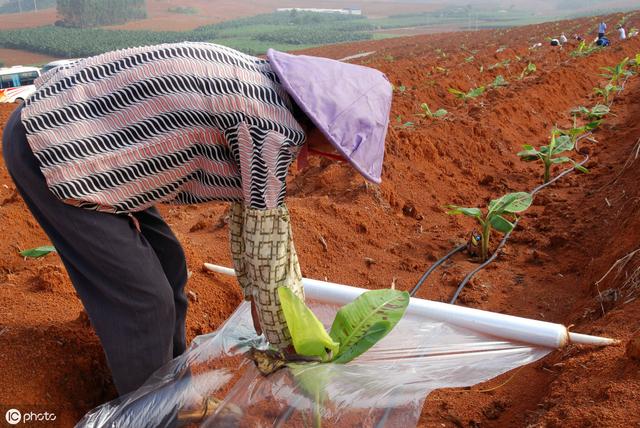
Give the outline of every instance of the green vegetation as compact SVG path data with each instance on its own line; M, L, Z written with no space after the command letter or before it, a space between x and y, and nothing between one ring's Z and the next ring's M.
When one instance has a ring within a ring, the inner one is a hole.
M409 302L409 294L404 291L389 289L368 291L361 295L352 302L342 307L337 313L329 333L302 300L286 287L279 287L278 292L286 322L291 334L293 346L297 354L306 357L319 357L322 362L332 362L342 364L349 362L363 353L389 333L402 317Z
M570 112L574 117L579 115L584 117L589 120L594 119L600 119L610 113L610 110L608 106L601 104L597 104L590 110L583 106L576 107Z
M39 247L33 248L21 251L19 253L21 256L29 258L38 258L57 251L54 246L41 246Z
M489 244L492 228L502 233L508 233L515 227L510 219L515 220L515 214L522 212L529 208L532 202L532 198L531 194L524 192L515 192L503 196L490 202L487 209L487 213L484 217L481 208L474 208L462 207L455 205L448 205L450 211L446 212L451 215L455 215L462 214L476 219L482 228L481 251L481 261L485 262L488 258Z
M423 112L415 115L420 116L426 118L431 118L431 119L445 116L448 113L446 109L441 108L437 110L434 112L432 112L427 103L421 103L420 107L422 111Z
M537 66L533 63L529 62L528 64L523 70L519 77L519 80L521 80L525 77L537 71Z
M144 0L57 0L57 11L61 19L61 26L77 28L89 28L98 26L118 24L124 23L128 21L146 18L146 6Z
M0 31L0 46L8 48L21 49L64 57L78 57L89 56L127 47L179 42L186 40L219 43L242 51L249 54L262 54L270 47L282 50L301 49L316 45L370 39L373 26L363 17L347 15L301 12L294 13L280 12L239 19L201 27L190 31L181 32L161 31L130 31L78 28L44 27L4 31Z
M175 7L171 7L167 9L168 12L173 13L181 14L194 15L198 13L198 11L196 8L188 6L187 7L177 6Z
M611 97L615 92L621 91L621 87L618 86L611 83L607 83L604 87L595 87L594 92L597 96L601 96L603 100L604 104L608 104Z
M465 102L471 99L476 98L486 91L484 86L479 86L481 87L474 88L465 93L463 91L453 88L449 88L448 91L449 92L458 98L464 100Z
M498 68L507 68L510 62L510 59L506 59L502 61L491 65L486 69L488 70L492 70Z
M570 158L565 156L557 156L567 151L573 150L575 143L572 138L566 135L561 135L560 129L554 128L551 134L551 141L549 145L540 147L540 149L536 149L530 145L523 145L524 151L517 153L521 160L528 162L540 160L544 166L543 183L549 182L551 165L559 164L571 162L577 170L587 173L589 171Z
M317 428L321 427L321 405L326 397L325 389L332 375L323 363L345 364L364 353L388 334L402 318L411 299L407 292L391 289L375 290L364 292L352 302L339 309L328 334L322 324L300 298L286 287L278 287L278 294L295 351L302 358L317 362L298 363L281 360L275 364L286 364L290 369L298 386L314 403L313 416L313 426Z
M501 87L509 86L507 85L510 84L506 81L502 75L498 75L495 79L489 86L494 89Z
M583 39L575 50L571 52L571 56L577 57L588 56L597 51L603 48L599 46L595 45L595 43L590 43L588 46Z
M626 57L619 63L614 66L602 67L600 68L608 73L601 74L602 77L606 77L610 82L611 84L616 85L618 81L624 78L631 76L633 73L626 69L630 58Z

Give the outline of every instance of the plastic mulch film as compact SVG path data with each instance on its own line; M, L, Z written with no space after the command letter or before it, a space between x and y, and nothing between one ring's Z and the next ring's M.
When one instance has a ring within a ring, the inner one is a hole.
M195 338L186 353L159 370L139 389L92 410L78 423L77 427L179 427L183 426L224 427L312 427L321 422L323 427L411 427L417 424L426 396L436 388L470 386L541 358L552 350L503 340L451 325L414 316L405 316L391 333L369 351L347 365L306 363L294 371L285 367L265 377L245 355L252 347L263 349L267 346L262 337L257 337L252 325L249 303L244 302L217 332ZM311 307L325 325L332 323L337 307L311 303Z

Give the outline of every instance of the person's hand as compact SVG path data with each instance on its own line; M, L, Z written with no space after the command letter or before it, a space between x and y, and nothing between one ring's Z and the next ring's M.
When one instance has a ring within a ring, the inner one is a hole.
M255 329L257 334L260 335L262 334L262 330L258 314L257 307L253 299L253 298L250 299L251 305L251 312L254 328Z

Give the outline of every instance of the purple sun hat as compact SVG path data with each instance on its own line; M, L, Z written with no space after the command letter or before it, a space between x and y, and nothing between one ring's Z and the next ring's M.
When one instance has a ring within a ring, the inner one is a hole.
M380 184L384 151L384 147L392 99L392 87L384 74L374 69L324 58L301 55L292 55L269 49L267 56L284 89L338 151L367 179Z

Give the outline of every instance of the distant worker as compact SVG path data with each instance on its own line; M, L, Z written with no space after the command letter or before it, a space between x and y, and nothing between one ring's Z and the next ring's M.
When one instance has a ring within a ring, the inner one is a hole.
M564 32L563 32L560 37L559 40L562 45L566 44L568 41L568 40Z
M576 33L576 34L573 35L573 37L576 41L580 42L584 40L584 38L580 35Z
M620 40L624 40L628 37L626 37L626 32L623 26L621 25L619 25L618 28L619 38Z
M555 38L554 38L550 40L550 45L553 46L561 46L561 43L559 39Z
M604 37L599 37L597 41L596 40L596 45L602 47L606 47L610 45L610 43L609 39L603 36Z
M184 289L188 278L185 253L173 232L154 206L162 202L185 204L224 201L232 203L229 215L231 253L244 299L250 301L254 327L275 348L291 352L291 340L276 291L282 285L304 299L300 268L293 243L289 213L284 202L288 169L293 160L309 153L347 161L366 179L379 184L393 89L383 73L370 68L317 57L291 55L270 49L263 60L216 44L185 42L116 50L56 68L35 80L36 90L9 118L3 134L3 158L21 196L56 248L102 344L118 393L124 394L140 387L152 373L186 350L185 323L187 304Z
M599 39L605 36L606 31L607 27L606 23L603 21L599 23L598 30L598 39Z

